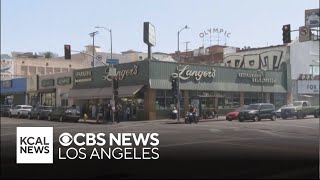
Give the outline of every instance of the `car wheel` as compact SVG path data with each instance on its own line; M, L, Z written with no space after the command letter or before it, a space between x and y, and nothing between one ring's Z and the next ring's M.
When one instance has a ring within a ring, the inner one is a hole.
M275 117L277 116L273 114L271 118L272 121L275 121L277 117Z
M37 114L37 120L40 120L40 114Z
M63 116L60 116L59 119L60 122L63 122Z
M228 121L232 121L232 118L231 117L227 117L227 119Z
M52 119L51 115L48 115L48 121L51 121Z
M28 119L32 119L31 116L30 112L28 115Z
M253 119L253 121L259 121L259 116L257 115L255 115Z
M302 119L303 118L303 114L302 111L298 111L297 114L297 119Z
M243 122L244 120L241 118L239 118L239 122Z
M287 116L284 115L280 117L283 119L287 119Z

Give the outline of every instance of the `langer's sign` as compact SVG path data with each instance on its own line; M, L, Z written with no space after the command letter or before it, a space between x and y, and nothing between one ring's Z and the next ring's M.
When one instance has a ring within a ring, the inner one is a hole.
M194 77L195 79L195 80L199 81L203 78L214 78L216 70L213 67L212 69L208 71L202 71L192 70L188 69L190 68L188 64L181 69L180 70L178 66L177 69L178 73L173 73L172 76L174 78L178 78L179 75L180 77L180 79L185 80L189 79L190 77Z
M138 70L139 66L137 65L133 65L133 68L129 69L120 70L116 72L118 80L122 80L127 76L134 76L138 74ZM101 79L105 80L112 81L112 76L110 74L109 67L105 69L105 74L107 75L101 77L103 78Z

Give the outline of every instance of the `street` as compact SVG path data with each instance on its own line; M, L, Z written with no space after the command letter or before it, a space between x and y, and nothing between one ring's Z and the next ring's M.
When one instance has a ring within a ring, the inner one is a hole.
M2 176L10 178L49 178L69 178L73 177L80 178L106 177L121 178L298 178L315 179L319 178L319 120L311 116L303 119L291 119L271 121L267 119L257 122L248 121L244 122L220 120L204 120L196 124L177 123L172 120L165 120L126 122L111 124L97 124L62 122L55 122L43 120L32 120L1 117L1 154ZM72 134L79 133L96 133L100 132L109 133L122 133L126 132L135 133L159 133L159 160L57 160L58 155L59 135L65 132ZM54 165L16 165L16 127L53 127L54 137Z

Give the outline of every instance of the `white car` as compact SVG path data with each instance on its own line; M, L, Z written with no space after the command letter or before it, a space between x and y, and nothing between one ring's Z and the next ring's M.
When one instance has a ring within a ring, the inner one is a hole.
M12 118L10 117L16 116L18 118L23 117L27 117L29 112L31 111L32 107L33 106L25 105L17 105L11 109L9 113L9 117Z

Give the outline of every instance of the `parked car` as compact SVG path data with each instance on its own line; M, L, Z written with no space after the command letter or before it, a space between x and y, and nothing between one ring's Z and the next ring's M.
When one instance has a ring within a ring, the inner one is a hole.
M31 111L32 107L33 106L27 105L16 105L16 106L10 109L9 116L10 118L16 116L17 118L26 117L27 117L28 113Z
M49 112L51 112L52 108L51 106L47 106L39 105L37 106L31 110L28 114L28 119L36 118L38 120L43 119L47 119Z
M233 111L228 113L226 116L226 120L231 121L237 119L238 119L238 115L240 111L245 109L249 106L245 105L243 106L238 108Z
M12 108L12 105L1 105L1 116L9 116L10 109Z
M286 107L281 110L281 118L286 119L286 118L295 116L298 118L296 119L301 119L308 115L314 115L315 118L318 118L319 116L319 106L312 106L309 101L294 101L293 104L294 105L290 107Z
M57 119L58 120L61 122L67 120L71 120L77 123L80 118L80 111L75 107L66 107L64 106L62 107L53 108L51 112L48 113L48 119L49 121Z
M267 119L276 120L276 114L274 113L275 109L275 107L273 104L267 103L257 103L255 104L250 104L245 110L241 110L238 115L238 120L241 122L245 120L248 120L259 121L262 119Z
M281 107L274 112L275 113L277 118L280 118L281 116L281 110L284 108L293 106L293 104L287 104L289 105L285 105Z

